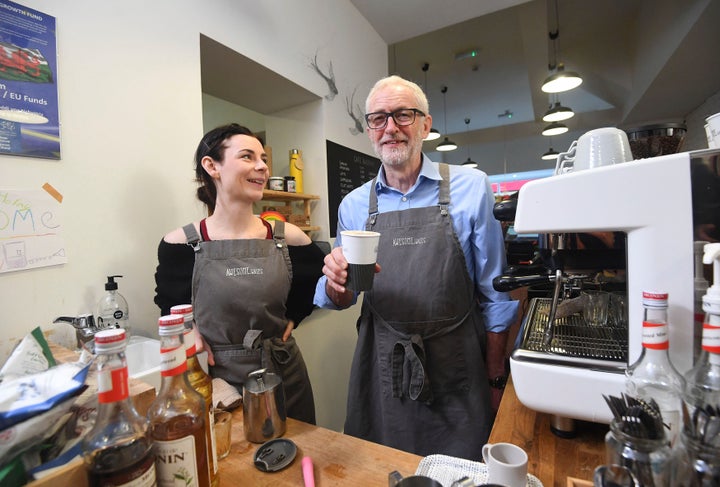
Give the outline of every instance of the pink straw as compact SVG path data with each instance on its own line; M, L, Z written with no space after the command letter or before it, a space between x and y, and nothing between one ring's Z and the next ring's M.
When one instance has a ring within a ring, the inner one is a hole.
M312 459L310 457L304 456L301 463L302 465L304 484L305 487L315 487L314 475Z

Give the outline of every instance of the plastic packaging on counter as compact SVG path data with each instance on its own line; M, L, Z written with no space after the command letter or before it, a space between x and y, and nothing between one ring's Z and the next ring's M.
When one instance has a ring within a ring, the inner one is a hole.
M10 356L0 370L0 381L4 381L45 371L56 364L46 340L40 328L36 327L30 334L26 335L14 349Z

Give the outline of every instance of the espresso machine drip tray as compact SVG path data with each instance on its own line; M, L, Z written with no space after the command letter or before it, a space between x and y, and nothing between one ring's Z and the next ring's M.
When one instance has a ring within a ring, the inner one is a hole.
M552 339L547 345L548 320L553 298L533 298L530 303L521 344L512 354L513 359L520 361L528 361L559 365L580 367L622 373L627 366L628 346L628 332L627 323L619 323L616 316L609 316L606 326L589 326L579 313L555 319L553 327Z

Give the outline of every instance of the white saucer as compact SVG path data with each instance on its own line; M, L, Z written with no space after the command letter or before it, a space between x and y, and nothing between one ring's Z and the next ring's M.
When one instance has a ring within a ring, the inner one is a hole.
M429 455L421 461L415 473L417 475L422 475L430 477L442 483L444 487L450 487L453 482L464 476L471 478L477 485L487 483L488 475L486 463L472 461L455 457L443 455ZM542 483L534 476L528 473L527 487L543 487Z

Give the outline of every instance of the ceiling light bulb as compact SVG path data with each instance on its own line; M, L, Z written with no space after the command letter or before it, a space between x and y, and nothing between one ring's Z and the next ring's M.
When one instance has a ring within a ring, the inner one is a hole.
M448 137L445 137L444 139L436 148L437 151L442 151L442 152L455 150L459 146L453 142L448 139Z
M473 168L477 168L478 166L477 162L472 161L468 156L468 160L462 163L463 166L465 166Z
M542 131L542 135L546 136L550 136L559 135L565 133L569 130L567 126L558 122L554 122L549 125Z
M556 160L559 153L556 151L551 147L548 151L544 153L541 157L542 160Z
M425 139L422 140L426 141L430 141L435 140L441 137L440 133L437 129L433 128L432 128Z
M546 112L543 117L543 121L548 122L557 122L565 120L571 118L575 115L574 111L570 108L562 106L560 102L556 102L554 106Z
M561 63L557 68L557 72L546 79L542 86L542 91L548 93L557 93L567 91L575 88L582 83L582 79L579 74L569 71L568 72L564 71L564 68Z

